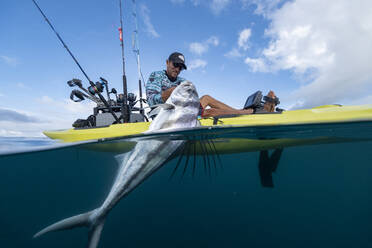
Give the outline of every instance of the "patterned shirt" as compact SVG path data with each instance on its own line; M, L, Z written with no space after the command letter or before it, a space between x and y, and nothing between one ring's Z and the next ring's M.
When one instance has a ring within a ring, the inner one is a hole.
M162 71L160 71L152 72L146 84L146 91L147 99L149 106L154 106L152 105L159 104L164 103L164 102L161 96L161 92L166 90L172 87L177 86L183 81L186 79L179 77L178 76L174 82L170 81L167 75L165 70Z

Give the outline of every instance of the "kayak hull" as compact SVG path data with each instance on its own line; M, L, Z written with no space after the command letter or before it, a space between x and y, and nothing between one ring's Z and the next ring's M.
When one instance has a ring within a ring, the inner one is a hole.
M210 118L200 120L202 127L217 128L246 127L273 126L290 125L312 124L331 123L339 123L365 121L372 121L372 105L349 106L329 105L309 109L286 111L280 113L257 114L236 116L234 117ZM71 128L71 129L55 131L48 131L42 132L51 139L56 139L65 142L75 142L93 140L141 135L148 130L150 122L139 122L133 123L116 124L105 127L77 129Z

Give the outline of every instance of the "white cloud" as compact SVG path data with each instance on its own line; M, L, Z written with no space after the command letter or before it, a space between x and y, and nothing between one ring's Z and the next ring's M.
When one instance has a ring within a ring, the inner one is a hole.
M243 57L245 53L243 52L249 49L249 39L251 36L251 29L247 28L245 29L244 29L238 33L238 42L237 40L238 47L234 47L228 52L224 54L225 57L232 58L236 58Z
M150 11L146 5L142 4L141 4L140 8L143 21L145 25L146 29L146 30L151 36L156 38L160 37L158 33L156 31L151 21L150 16Z
M199 59L195 59L195 60L190 61L188 67L189 70L191 70L199 68L205 68L207 64L207 62L203 60Z
M303 107L308 107L336 102L341 103L349 101L357 96L365 96L366 89L372 84L372 72L370 64L372 53L370 42L372 37L372 2L361 0L351 2L347 0L329 1L315 0L311 1L303 0L297 0L286 3L278 9L272 8L272 4L264 1L267 5L260 3L256 12L266 16L271 22L265 33L271 40L259 57L255 59L247 58L245 62L251 66L252 70L265 71L292 70L296 75L309 76L312 80L293 92L293 101L301 102ZM276 6L281 1L275 1ZM260 65L261 61L265 65Z
M226 9L228 5L233 1L231 0L191 0L189 1L193 6L197 7L198 6L204 6L210 9L211 10L213 14L217 15L221 13L224 9ZM183 4L188 1L184 0L170 0L171 3L179 5Z
M225 54L224 55L225 57L232 58L238 58L243 56L243 54L236 48L234 48Z
M5 108L0 108L0 122L9 122L28 123L35 123L40 122L38 118L31 114L29 114L23 111L14 110Z
M243 30L239 33L238 43L238 47L244 50L247 50L249 47L248 42L251 35L251 29L247 28Z
M59 104L67 111L74 114L80 113L84 113L84 115L88 115L92 114L92 111L95 106L96 108L96 104L95 103L91 101L87 102L74 102L69 99L65 99L64 102L60 103Z
M54 106L54 108L59 110L68 115L73 115L80 114L86 116L90 115L92 113L92 109L96 106L96 103L89 101L75 102L69 99L57 100L54 99L48 96L43 96L40 98L36 99L37 102L41 104L41 106Z
M48 96L44 96L34 100L37 104L37 109L29 111L14 109L0 108L0 136L13 136L36 137L40 137L44 136L41 131L50 130L67 129L72 127L73 122L78 119L86 119L89 115L93 114L93 109L97 105L93 102L89 101L85 101L77 103L74 102L69 99L63 99L57 100Z
M16 58L11 57L3 55L0 55L0 58L7 64L14 67L18 65L19 63L18 59Z
M217 46L219 45L219 41L218 37L214 36L212 36L206 40L202 42L194 42L190 43L189 48L190 52L195 53L193 54L201 55L206 52L208 51L210 45Z
M24 136L22 132L18 131L8 130L4 129L0 129L0 137L20 137Z
M218 46L219 45L219 41L218 37L214 36L211 36L206 42L206 43L214 46Z
M210 7L213 13L217 15L223 10L230 4L231 0L212 0L211 4L210 2Z
M257 71L263 72L267 72L268 70L266 65L264 61L260 58L256 59L247 57L245 60L245 63L248 64L253 72L259 72Z
M262 16L267 17L277 10L278 6L289 0L241 0L244 9L250 5L254 5L256 6L255 13L259 15L264 15Z
M36 99L36 102L40 103L37 110L33 112L26 112L15 109L3 109L2 114L2 118L0 122L0 136L15 136L36 137L40 137L44 136L41 131L50 130L67 129L72 127L72 123L77 119L84 119L93 113L93 108L97 105L90 101L76 103L71 101L70 99L56 100L46 96Z
M208 45L207 45L203 43L195 42L194 42L190 44L189 47L190 52L194 53L195 54L200 55L204 53L208 50Z
M372 95L367 95L369 96L366 96L362 98L357 98L353 99L349 102L346 104L355 105L362 105L368 103L372 103Z
M192 2L194 6L196 6L200 5L201 0L191 0L191 2Z

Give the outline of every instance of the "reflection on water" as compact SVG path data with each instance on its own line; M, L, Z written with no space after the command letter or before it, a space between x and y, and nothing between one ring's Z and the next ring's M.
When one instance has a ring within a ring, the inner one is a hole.
M84 247L87 240L87 230L83 228L47 234L37 239L32 239L33 235L42 228L61 219L94 209L104 200L115 178L118 166L115 156L131 151L137 143L150 139L183 139L188 142L167 163L114 208L106 221L99 247L320 247L372 247L371 225L372 157L372 122L363 122L350 124L295 126L205 130L180 132L169 135L146 136L129 139L119 139L62 147L57 149L0 156L0 194L2 201L0 205L0 247Z

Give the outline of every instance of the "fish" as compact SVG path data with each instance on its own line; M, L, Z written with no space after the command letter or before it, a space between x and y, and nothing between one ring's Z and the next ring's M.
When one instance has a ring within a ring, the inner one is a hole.
M181 139L150 139L139 141L135 146L132 151L123 156L115 179L110 191L101 206L91 211L68 218L62 220L43 229L34 235L34 239L49 232L57 231L79 227L89 227L88 248L97 248L107 215L110 211L123 197L127 195L143 182L147 178L168 161L169 159L186 141ZM173 91L165 103L160 105L161 109L145 133L153 133L187 129L200 126L197 116L198 116L200 104L198 94L194 85L189 81L182 81Z

